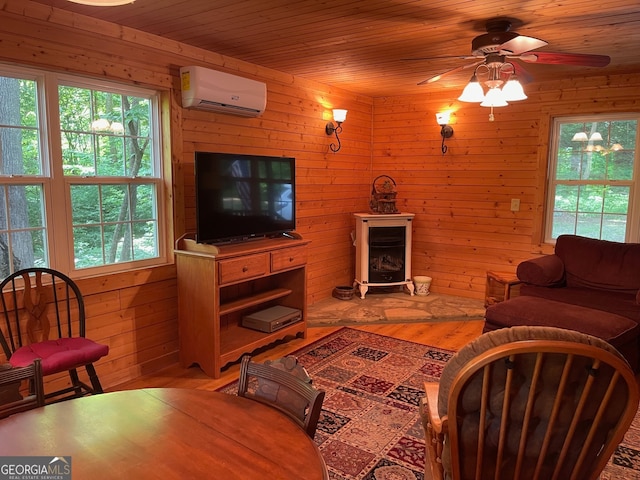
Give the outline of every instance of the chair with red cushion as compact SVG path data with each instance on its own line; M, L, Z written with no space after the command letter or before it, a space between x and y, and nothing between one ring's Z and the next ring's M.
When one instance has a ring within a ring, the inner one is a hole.
M67 371L70 377L70 385L46 394L47 403L103 392L100 382L93 364L108 353L109 347L86 338L85 313L84 302L80 291L75 282L60 272L46 268L28 268L16 272L4 279L0 284L2 307L2 318L0 341L5 355L12 366L21 367L32 364L35 359L41 359L42 372L45 377ZM89 378L90 385L80 380L78 372L79 367L84 367Z

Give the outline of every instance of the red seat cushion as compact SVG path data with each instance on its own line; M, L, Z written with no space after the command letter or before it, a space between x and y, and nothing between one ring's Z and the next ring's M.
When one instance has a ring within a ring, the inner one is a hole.
M108 353L110 347L82 337L73 337L46 341L21 347L14 352L9 361L13 367L20 367L29 365L37 358L41 359L43 375L47 375L64 371L97 361Z

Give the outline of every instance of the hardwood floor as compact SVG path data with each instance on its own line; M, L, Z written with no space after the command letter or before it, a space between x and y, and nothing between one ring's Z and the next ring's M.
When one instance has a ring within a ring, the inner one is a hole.
M370 325L351 327L358 329L409 341L435 346L446 349L457 350L481 334L484 321L423 323L380 325ZM239 363L232 365L223 371L220 379L214 379L206 376L196 365L186 369L176 365L158 372L140 377L136 380L119 385L108 390L118 390L157 387L166 387L189 388L208 390L215 390L238 379L239 370ZM307 339L296 339L275 346L254 356L257 361L282 357L327 335L342 327L315 327L307 329Z

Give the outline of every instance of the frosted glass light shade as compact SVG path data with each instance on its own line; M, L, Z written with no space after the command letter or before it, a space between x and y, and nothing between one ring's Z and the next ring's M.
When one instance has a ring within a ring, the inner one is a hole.
M589 141L602 141L603 139L600 133L599 132L595 132L589 137Z
M498 107L507 106L508 104L503 95L502 91L499 88L495 87L488 90L485 99L480 105L484 107Z
M333 118L335 122L341 123L345 121L346 119L347 114L348 110L344 109L333 109Z
M67 0L74 3L93 6L119 6L132 3L135 1L133 0Z
M485 98L485 96L482 88L474 75L471 80L465 87L462 93L458 98L459 101L469 102L476 103L482 102Z
M578 132L573 136L572 141L576 141L584 142L588 141L588 138L586 133L584 132Z
M436 113L437 124L442 126L448 124L450 119L450 112L438 112L440 113Z
M110 128L114 133L123 133L124 131L124 126L122 123L118 122L112 122Z
M522 86L516 78L512 77L504 86L502 90L503 96L506 101L518 101L523 100L528 98L524 91Z
M106 119L96 119L91 123L91 127L93 131L104 131L109 130L110 126L110 122Z

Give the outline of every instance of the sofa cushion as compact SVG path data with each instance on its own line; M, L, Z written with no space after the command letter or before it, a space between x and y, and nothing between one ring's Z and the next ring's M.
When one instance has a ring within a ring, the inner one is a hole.
M572 235L562 235L557 238L555 249L555 253L564 263L566 283L568 287L585 287L624 291L637 295L640 285L640 244L624 243L613 242Z
M572 304L604 311L623 316L631 319L640 324L640 306L636 300L635 295L619 291L608 291L589 288L579 287L551 288L525 284L520 287L520 295L525 296L533 296L550 300Z
M561 259L556 255L548 255L540 257L522 262L518 264L516 273L519 280L526 283L547 287L550 286L562 285L564 278L564 265Z
M489 306L486 311L485 318L485 332L507 327L522 326L548 326L574 330L600 338L608 342L619 350L625 357L636 372L638 368L638 337L640 333L640 325L626 317L608 312L532 296L521 296Z

